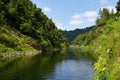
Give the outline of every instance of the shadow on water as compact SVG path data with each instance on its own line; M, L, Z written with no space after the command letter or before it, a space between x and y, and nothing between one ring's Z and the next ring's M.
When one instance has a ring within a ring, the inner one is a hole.
M14 59L6 61L0 61L0 80L46 80L46 78L45 77L41 77L48 74L51 74L51 71L52 73L55 67L55 65L57 62L61 62L64 58L65 57L64 54L60 54L60 51L59 53L57 52L53 52L52 55L50 52L50 54L48 53L44 55L40 54L35 56L30 56L19 58Z
M40 54L33 56L29 56L13 59L12 59L5 61L0 61L0 80L76 80L92 80L93 76L92 75L93 71L92 62L89 54L89 57L85 55L87 55L87 53L82 54L79 52L79 48L78 50L71 48L70 48L66 51L58 51ZM91 77L86 77L86 72L88 76L90 76ZM84 63L85 61L85 65ZM81 78L80 76L81 74ZM89 59L91 60L88 60ZM82 69L83 68L85 69Z
M68 58L79 59L84 58L90 60L92 60L94 63L96 61L96 57L93 53L89 51L83 50L79 47L71 47L67 50L68 56Z

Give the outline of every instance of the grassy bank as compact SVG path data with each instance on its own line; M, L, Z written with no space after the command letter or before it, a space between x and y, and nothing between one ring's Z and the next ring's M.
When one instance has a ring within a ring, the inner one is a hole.
M92 30L89 32L85 34L80 35L73 41L73 45L81 46L81 48L84 48L82 49L93 51L93 54L95 54L97 58L98 58L96 63L94 65L95 70L94 77L95 75L95 80L120 80L120 18L119 13L108 13L110 12L106 10L108 9L103 9L103 13L101 10L102 15L101 13L100 19L99 17L96 21L96 27ZM118 3L120 3L119 1Z

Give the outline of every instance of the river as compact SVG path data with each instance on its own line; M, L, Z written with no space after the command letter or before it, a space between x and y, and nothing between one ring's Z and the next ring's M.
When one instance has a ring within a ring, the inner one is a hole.
M66 51L57 51L49 53L45 53L34 56L29 56L13 59L8 60L4 61L5 60L0 61L0 80L93 80L93 71L94 73L93 64L93 60L89 53L85 52L81 52L80 49L71 49L71 48Z

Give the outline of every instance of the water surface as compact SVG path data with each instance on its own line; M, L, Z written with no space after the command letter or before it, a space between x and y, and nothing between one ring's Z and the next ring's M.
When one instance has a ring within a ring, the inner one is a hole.
M93 64L93 62L92 58L89 53L81 53L79 49L69 49L68 51L64 52L58 51L50 53L45 53L45 55L41 55L41 54L34 56L29 56L15 59L11 60L3 61L0 62L0 80L93 80L93 72L94 72L92 64Z

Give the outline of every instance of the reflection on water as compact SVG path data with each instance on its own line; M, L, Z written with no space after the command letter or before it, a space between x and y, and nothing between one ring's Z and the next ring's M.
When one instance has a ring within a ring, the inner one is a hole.
M80 49L69 49L68 51L64 52L59 52L61 51L56 52L52 52L52 54L46 53L46 55L39 55L41 54L34 56L29 56L21 58L13 59L14 60L1 61L0 64L0 80L93 80L93 71L92 60L92 56L91 58L89 57L90 55L87 56L87 53L82 53L78 50Z

